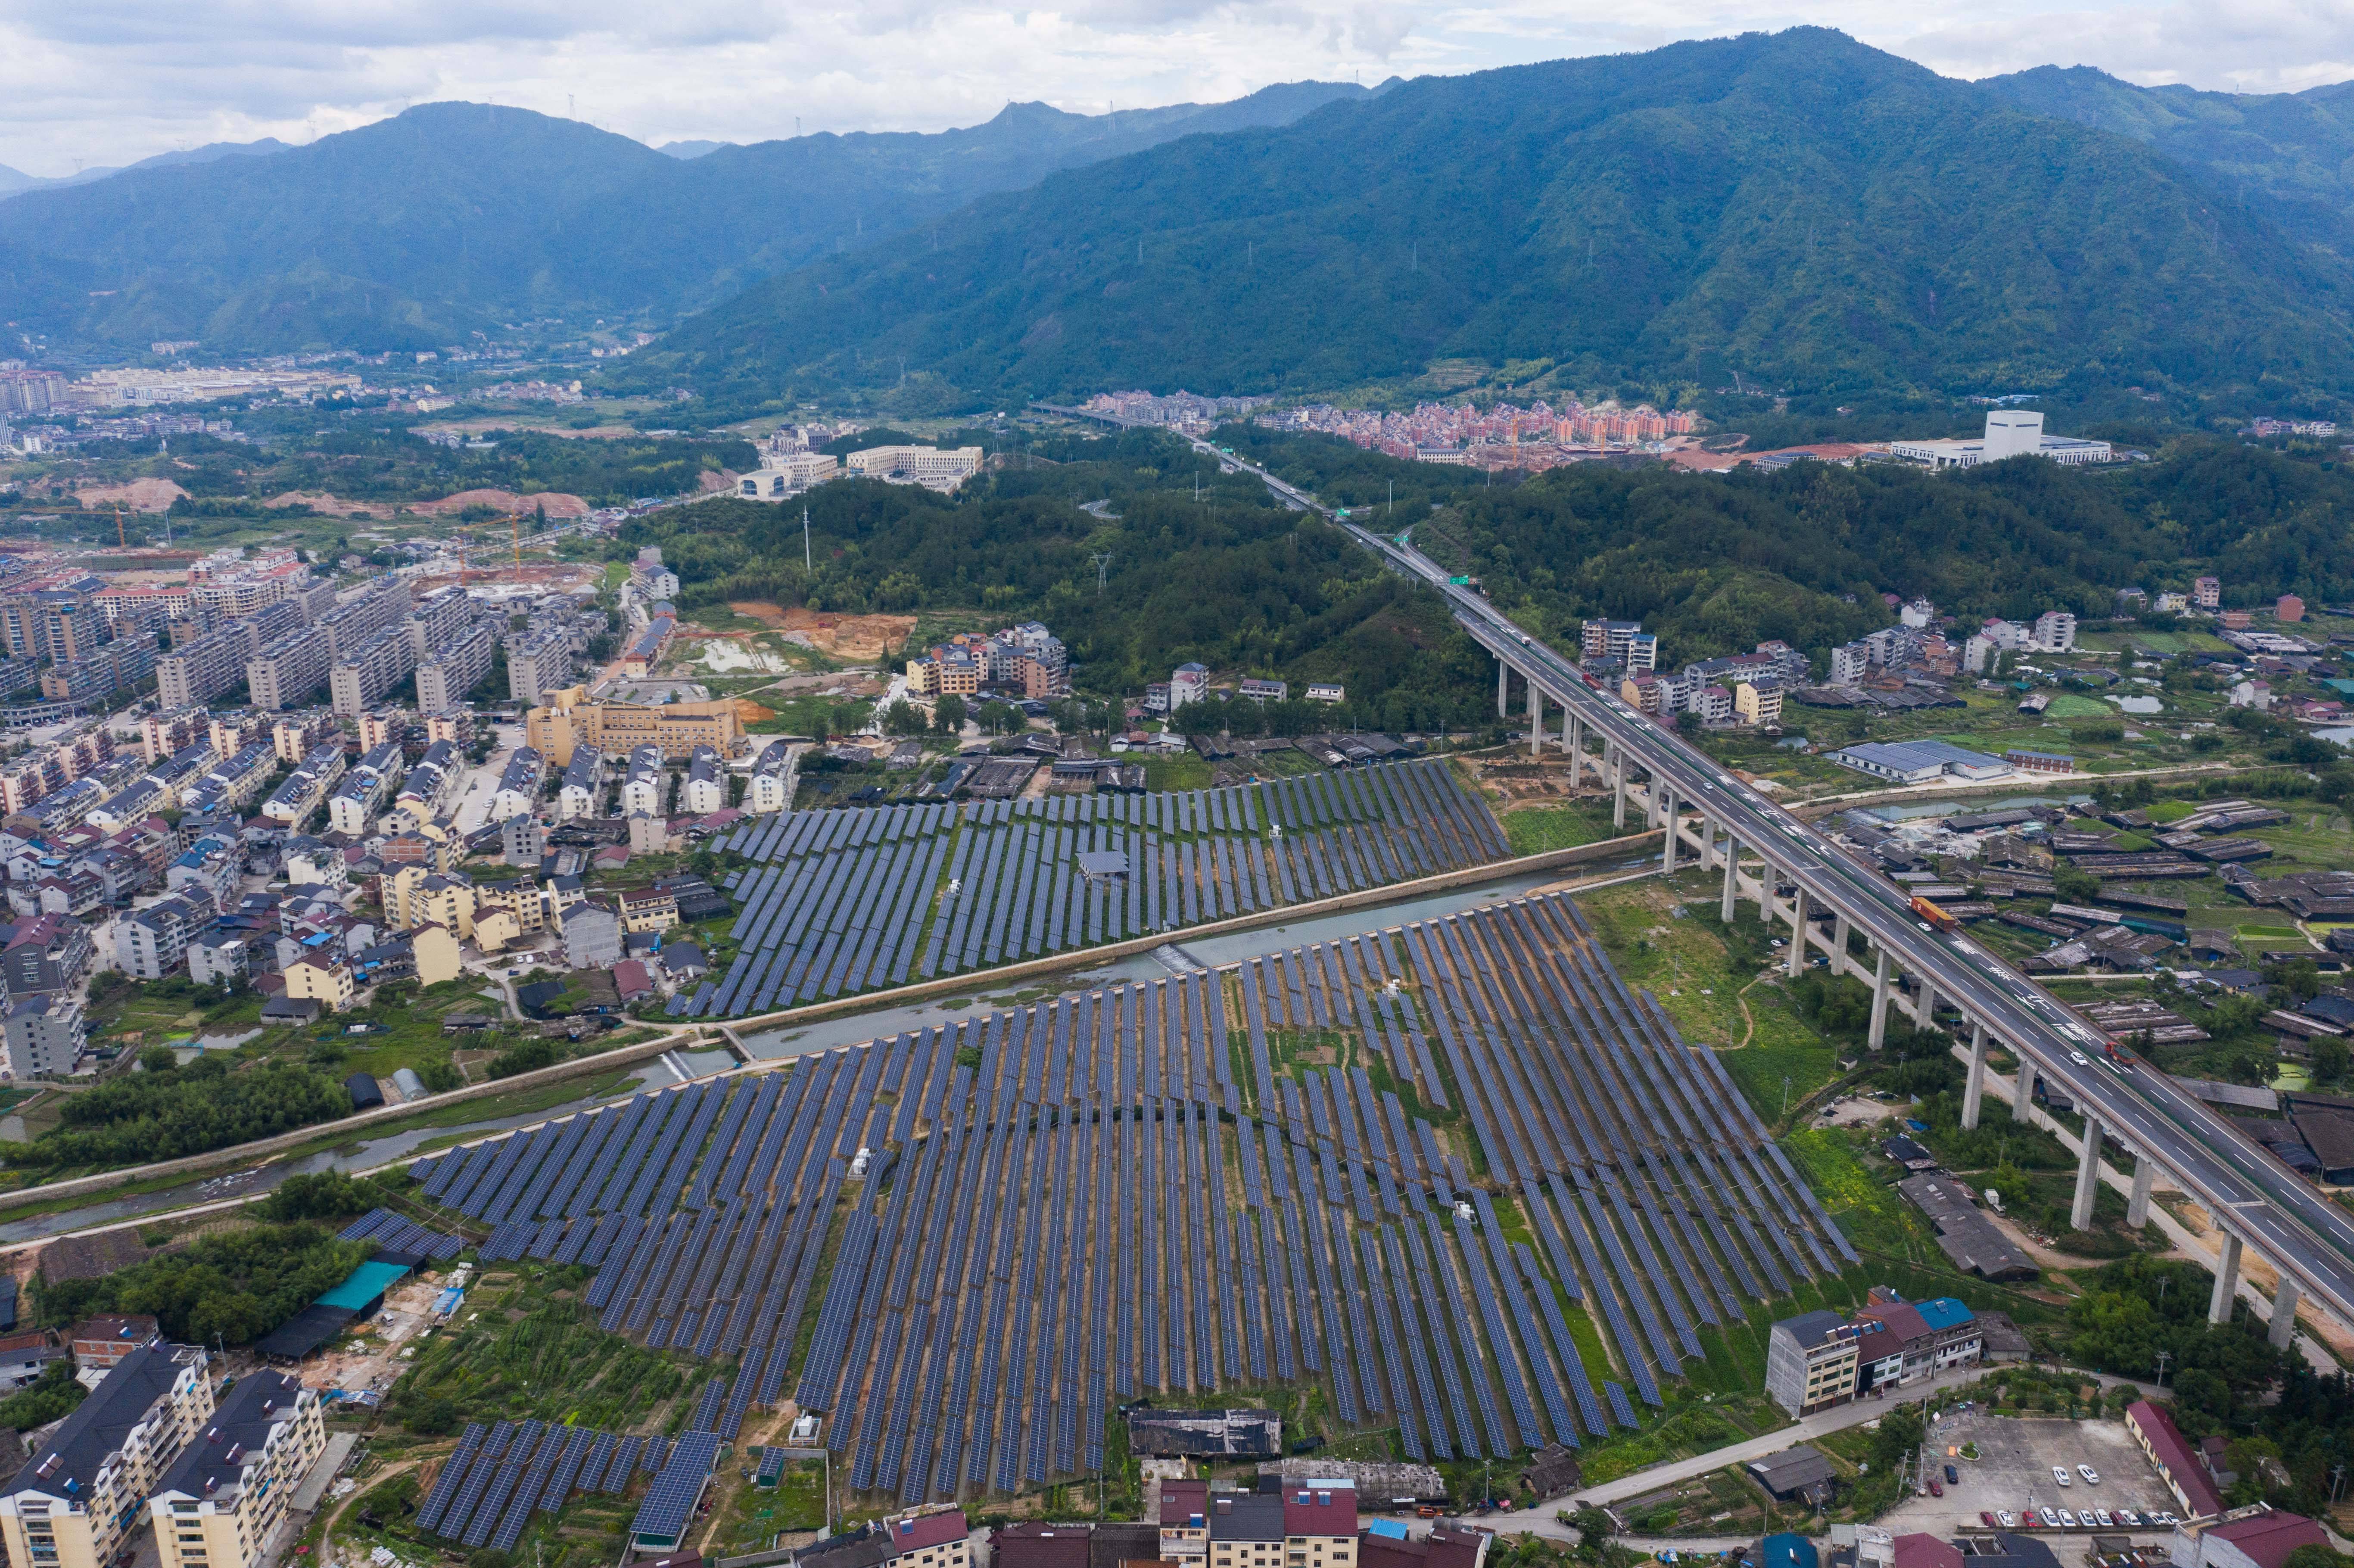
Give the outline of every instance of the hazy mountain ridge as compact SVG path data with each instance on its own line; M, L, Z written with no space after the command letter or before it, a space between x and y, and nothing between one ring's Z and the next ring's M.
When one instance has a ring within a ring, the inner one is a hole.
M627 316L703 307L760 276L941 217L985 193L1031 185L1054 169L1150 146L1197 123L1208 129L1293 118L1333 99L1373 96L1353 84L1293 83L1224 105L1182 105L1103 116L1067 115L1041 104L1012 105L983 125L939 133L821 135L710 150L686 160L585 125L496 105L436 104L279 154L133 169L70 188L37 188L0 201L0 245L54 260L115 290L69 310L52 305L27 323L68 340L138 343L159 337L203 337L207 348L406 347L419 330L529 317ZM385 307L352 314L341 282L308 325L300 302L305 280L343 279ZM262 337L240 335L257 317L223 307L259 288L274 300ZM405 323L390 337L368 336L370 321ZM133 312L118 302L128 293L145 302Z
M697 382L739 401L846 384L883 387L900 358L943 376L950 406L1136 384L1227 392L1314 389L1415 373L1435 357L1565 362L1590 386L1629 374L1722 383L1733 369L1820 389L1849 387L2032 387L2084 376L2208 387L2267 376L2296 387L2351 379L2345 272L2137 139L2015 109L2004 97L1813 28L1654 50L1412 81L1371 102L1328 108L1286 127L1184 140L1050 177L1034 189L975 203L938 253L882 247L774 277L690 323L624 374Z
M2245 201L2291 234L2327 247L2340 256L2354 256L2354 83L2335 84L2292 94L2230 94L2174 86L2144 89L2087 67L2045 68L1986 79L1978 85L2031 112L2093 126L2139 141L2208 178L2217 188Z

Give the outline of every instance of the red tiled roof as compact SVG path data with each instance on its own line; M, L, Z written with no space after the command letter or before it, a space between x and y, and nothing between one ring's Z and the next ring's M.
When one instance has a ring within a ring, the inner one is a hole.
M2126 1416L2153 1452L2172 1480L2187 1495L2189 1507L2194 1515L2212 1515L2221 1511L2222 1500L2194 1451L2165 1412L2146 1400L2129 1405Z
M969 1527L961 1510L949 1510L938 1512L901 1519L891 1525L891 1547L895 1556L921 1551L963 1540L969 1533Z
M2300 1546L2330 1544L2326 1531L2313 1520L2298 1515L2274 1510L2211 1526L2208 1534L2227 1540L2263 1568L2281 1568L2288 1555Z
M1191 1520L1204 1520L1207 1511L1208 1482L1196 1480L1164 1480L1161 1485L1159 1522L1164 1526L1183 1526Z
M1965 1559L1959 1549L1951 1542L1928 1533L1911 1533L1895 1537L1893 1543L1895 1568L1963 1568Z
M1289 1537L1353 1537L1357 1531L1356 1495L1352 1489L1314 1489L1288 1485L1283 1494L1285 1536Z
M1858 1319L1877 1321L1884 1327L1893 1339L1892 1349L1933 1337L1933 1332L1917 1309L1911 1303L1893 1302L1870 1304L1857 1313Z

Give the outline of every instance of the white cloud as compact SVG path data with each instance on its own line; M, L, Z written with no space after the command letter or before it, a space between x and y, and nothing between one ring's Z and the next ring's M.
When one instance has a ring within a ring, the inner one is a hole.
M1275 81L1459 71L1805 23L1831 26L1948 74L1975 77L2045 63L2094 65L2132 80L2240 90L2293 90L2354 76L2354 0L2256 0L2230 6L2061 5L2031 0L1928 0L1909 7L1833 0L1803 13L1753 0L1634 1L1606 10L1544 0L1471 0L1434 7L1385 0L1058 0L1054 8L1025 11L935 0L824 0L789 6L773 0L681 0L662 6L614 0L423 0L361 6L345 0L233 0L196 6L143 0L67 5L0 0L0 163L49 175L216 140L308 139L397 113L410 102L461 98L567 113L652 143L677 139L758 140L804 130L934 130L986 120L1010 101L1038 99L1077 111L1234 97Z

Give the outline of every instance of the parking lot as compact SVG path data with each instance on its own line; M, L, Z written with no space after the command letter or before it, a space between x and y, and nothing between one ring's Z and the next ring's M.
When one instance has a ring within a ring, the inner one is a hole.
M1930 1469L1942 1481L1944 1466L1953 1466L1960 1482L1946 1487L1943 1498L1917 1496L1905 1499L1879 1522L1893 1532L1926 1531L1947 1537L1957 1530L1982 1530L1981 1511L2020 1511L2030 1504L2080 1510L2084 1507L2179 1511L2179 1506L2121 1420L2076 1421L1998 1417L1978 1410L1948 1414L1930 1426L1926 1449ZM2170 1527L2147 1527L2107 1532L2130 1535L2137 1543L2171 1539ZM2052 1477L2054 1465L2068 1470L2071 1484L2062 1489ZM2088 1463L2101 1478L2089 1486L2075 1468ZM1974 1441L1980 1457L1971 1462L1955 1451ZM2054 1545L2063 1563L2073 1563L2081 1553Z

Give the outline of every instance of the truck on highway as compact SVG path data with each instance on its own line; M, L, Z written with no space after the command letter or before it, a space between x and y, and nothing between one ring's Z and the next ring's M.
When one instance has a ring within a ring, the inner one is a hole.
M1938 930L1950 933L1960 931L1961 924L1958 918L1945 911L1938 906L1926 898L1916 896L1910 900L1911 908L1921 920Z

